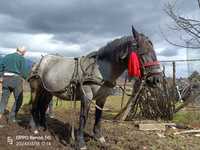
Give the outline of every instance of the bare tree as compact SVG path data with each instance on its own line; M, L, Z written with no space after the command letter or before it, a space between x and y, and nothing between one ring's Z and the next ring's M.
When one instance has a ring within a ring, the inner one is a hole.
M200 47L200 20L196 20L192 18L188 18L178 15L175 11L175 5L172 5L171 3L167 3L164 10L166 12L168 16L172 19L175 24L174 25L170 27L170 29L180 33L182 33L180 37L181 43L173 42L170 40L163 34L165 39L171 44L177 46L182 47L186 47L195 49L199 49ZM198 0L198 3L200 9L200 0Z

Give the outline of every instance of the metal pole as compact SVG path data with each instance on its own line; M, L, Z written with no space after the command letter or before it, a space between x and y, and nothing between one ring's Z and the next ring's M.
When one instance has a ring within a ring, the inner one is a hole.
M186 59L189 60L189 50L188 45L189 47L189 42L187 40L186 45ZM188 76L189 78L190 73L190 69L189 62L187 62L187 66Z
M176 102L175 101L175 97L176 93L175 95L176 87L176 65L175 61L172 62L173 68L173 103ZM173 106L173 107L176 105L173 104ZM175 108L172 109L175 110Z
M173 68L173 85L175 88L176 84L176 62L174 61L172 62Z

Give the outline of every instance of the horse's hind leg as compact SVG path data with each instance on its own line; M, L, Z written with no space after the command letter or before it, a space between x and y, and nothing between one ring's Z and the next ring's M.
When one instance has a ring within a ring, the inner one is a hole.
M30 124L31 128L35 131L33 132L37 134L38 132L37 127L38 129L39 123L39 111L37 107L38 103L37 105L39 98L40 95L36 92L38 91L31 91L31 103L32 101L31 116Z
M42 89L40 80L38 79L34 79L34 78L29 81L30 82L31 94L31 99L30 101L32 105L31 112L31 116L30 125L33 130L34 128L34 133L38 134L36 133L38 133L38 129L37 129L39 126L39 117L40 117L39 115L38 102L41 97L42 93L41 89Z
M84 138L84 131L86 123L88 117L89 105L89 99L92 99L93 96L92 91L90 87L84 87L84 91L86 92L83 92L83 94L81 98L81 107L80 116L79 125L79 129L77 137L78 144L78 148L82 150L87 149Z
M38 107L39 105L40 117L40 125L44 127L44 130L48 129L47 128L46 113L46 111L50 102L51 101L53 96L50 92L44 91L43 94L43 98L41 99L40 100L38 104L39 104Z
M102 110L104 106L106 99L106 97L104 97L100 99L96 99L96 104L99 108L96 107L95 116L95 122L93 130L94 136L94 138L102 144L105 144L106 140L105 142L105 139L102 134L101 129L101 124Z

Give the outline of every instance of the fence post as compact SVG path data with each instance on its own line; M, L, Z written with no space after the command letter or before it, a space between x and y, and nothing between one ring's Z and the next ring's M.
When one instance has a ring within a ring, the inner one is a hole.
M172 62L173 66L173 85L175 88L176 84L176 65L175 61Z
M173 107L175 107L174 102L175 104L175 98L176 94L175 96L176 86L176 62L174 61L172 62L173 68L173 94L172 92L173 96ZM175 108L172 109L175 110Z

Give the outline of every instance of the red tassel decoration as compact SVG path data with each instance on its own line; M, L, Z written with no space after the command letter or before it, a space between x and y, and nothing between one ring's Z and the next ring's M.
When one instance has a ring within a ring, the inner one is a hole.
M140 62L136 53L137 52L131 52L128 63L128 73L129 77L136 77L141 78L141 75Z

